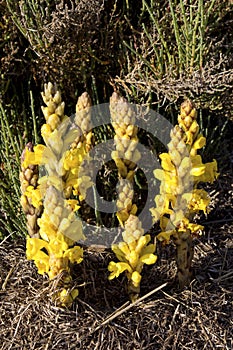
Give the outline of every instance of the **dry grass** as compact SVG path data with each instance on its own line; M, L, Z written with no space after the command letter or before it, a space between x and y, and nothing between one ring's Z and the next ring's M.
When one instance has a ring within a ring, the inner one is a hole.
M179 292L174 282L175 270L172 247L161 250L159 262L151 267L147 266L144 271L141 291L142 299L134 305L129 304L124 286L124 278L109 282L107 278L107 266L112 256L108 250L98 251L86 250L84 262L76 267L74 284L79 285L80 295L70 311L62 309L53 304L50 299L54 285L38 274L32 262L25 260L25 242L7 239L0 244L0 327L1 349L44 349L96 349L100 350L113 349L145 349L149 350L166 349L233 349L232 331L233 327L233 237L232 196L233 176L229 173L220 177L212 191L213 209L207 220L203 220L207 231L196 243L194 262L195 277L189 288Z

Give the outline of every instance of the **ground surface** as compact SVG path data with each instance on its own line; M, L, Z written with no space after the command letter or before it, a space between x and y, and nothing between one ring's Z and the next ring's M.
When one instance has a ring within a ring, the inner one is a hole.
M108 282L107 266L112 256L109 251L96 252L89 249L85 253L84 262L77 267L77 278L75 282L79 285L80 295L70 311L56 307L50 300L51 288L46 278L38 275L33 263L25 260L25 240L11 242L10 238L0 243L0 350L18 349L22 350L43 349L95 349L104 350L108 349L131 350L143 349L147 350L166 349L233 349L233 216L232 212L233 190L233 177L230 172L220 176L212 188L213 208L207 219L204 218L205 234L196 241L194 263L195 276L189 288L179 292L175 282L175 265L172 247L168 247L160 250L160 259L156 265L145 268L141 285L141 295L143 299L133 305L129 303L124 287L125 283L124 277ZM145 296L152 291L151 295Z

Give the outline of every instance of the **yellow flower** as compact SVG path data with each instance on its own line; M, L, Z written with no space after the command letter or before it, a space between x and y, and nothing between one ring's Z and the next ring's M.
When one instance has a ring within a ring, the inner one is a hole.
M80 167L80 165L85 157L86 157L86 153L85 146L83 145L79 148L74 149L66 151L63 161L63 166L66 171L71 170L71 172L76 169Z
M204 228L204 226L197 224L193 223L189 223L187 227L189 228L192 233L197 234L197 233L200 234L200 233Z
M160 210L159 210L156 208L151 208L149 209L151 213L151 214L153 217L153 221L154 223L158 221L160 218Z
M52 131L51 127L49 127L51 126L47 124L43 124L41 128L41 133L44 140L46 140L50 135Z
M73 243L76 242L81 239L85 239L85 237L83 234L82 225L82 221L75 217L74 221L70 222L69 218L65 218L62 220L58 230L68 239L72 241Z
M171 194L161 194L163 195L158 195L155 197L155 201L157 210L159 210L160 214L161 215L168 214L172 214L173 210L170 208L174 208L176 202L176 198L175 195Z
M207 163L205 165L205 172L202 174L201 175L199 179L198 177L198 181L214 183L213 182L218 178L219 174L217 171L217 163L215 159L214 158L213 162Z
M159 156L161 160L161 167L166 171L173 172L177 169L176 168L171 159L171 158L170 154L166 153L163 153L159 155Z
M93 184L92 180L91 182L89 176L82 176L77 179L76 183L74 183L73 187L74 189L73 194L75 195L79 195L80 202L86 198L86 193L87 189L89 189Z
M37 164L39 165L43 163L45 164L51 155L52 153L46 146L39 144L34 147L35 159L35 164Z
M130 253L130 251L127 243L125 242L120 242L118 246L119 247L120 251L120 255L125 256L127 257ZM113 249L112 249L115 254L116 254L117 250L116 248L117 246L113 246ZM121 260L120 258L119 260Z
M150 240L150 235L147 235L139 237L139 239L138 239L135 251L139 254L141 253L141 251L147 244Z
M162 230L162 231L173 230L174 228L173 224L171 222L170 218L166 217L167 216L162 216L160 219L160 226Z
M196 156L191 156L192 167L191 171L191 175L194 175L192 176L197 177L204 174L206 170L206 165L202 163L202 159L200 155L194 155ZM195 178L194 181L196 180Z
M162 182L163 180L164 182L165 176L165 171L161 169L156 169L153 171L155 178L156 178Z
M34 165L35 163L35 154L32 150L31 152L27 147L25 148L24 161L22 163L22 167L26 169L27 168L31 165Z
M123 261L127 262L126 255L130 254L130 251L128 246L127 243L123 242L120 242L118 246L117 244L112 245L112 247L111 248L114 253L119 261Z
M182 195L182 199L183 197L187 202L187 204L188 208L194 212L198 212L200 210L204 211L205 214L208 213L208 208L207 208L210 202L210 198L208 196L207 192L201 189L194 189L192 193L186 193Z
M69 249L64 252L64 257L67 257L71 263L76 263L78 264L82 262L83 258L83 249L81 247L77 246L74 247Z
M134 250L132 251L131 251L128 257L127 256L127 260L129 261L130 266L134 269L136 268L139 258L139 254Z
M132 274L131 279L133 283L134 286L137 287L140 285L141 279L142 278L139 272L138 271L134 271Z
M57 258L62 258L63 256L64 250L65 252L68 248L68 244L65 241L63 235L59 234L58 233L57 237L56 237L49 242L49 253L54 255Z
M175 230L170 230L168 231L163 231L158 234L157 239L160 241L164 241L167 245L170 241L172 236L175 232Z
M150 265L155 263L157 260L157 256L153 254L145 254L141 256L139 260L141 262L144 264Z
M60 300L58 300L61 304L61 306L70 307L72 304L74 300L79 294L79 293L78 289L74 289L70 291L66 289L63 289L59 294L58 299Z
M120 262L114 263L116 262L111 261L108 266L108 269L111 273L108 278L110 280L116 277L120 277L118 276L123 272L127 270L130 273L134 272L132 270L132 269L129 264L128 264L124 262Z
M205 146L206 142L206 138L201 134L199 134L197 138L194 142L191 148L190 154L194 156L196 155L196 151L199 149L203 148Z
M35 256L39 253L41 249L46 248L44 249L48 250L48 243L43 240L39 238L32 237L27 237L26 248L26 255L28 260L30 260L34 259Z
M26 196L31 199L31 201L32 205L36 208L40 208L38 207L42 206L42 195L40 189L40 187L36 188L36 189L32 186L28 186L24 194Z
M55 130L57 128L61 121L60 120L59 116L55 113L51 114L50 114L47 120L47 124L51 127L52 130Z
M199 126L196 120L195 119L192 123L190 129L185 132L187 137L187 139L186 143L192 145L197 133L198 133L199 127Z
M156 246L156 245L152 243L144 247L141 251L140 255L142 256L147 254L151 254L155 252ZM149 236L150 238L150 235Z
M42 215L42 217L37 220L38 224L40 228L40 235L43 240L48 241L56 237L57 231L57 227L51 223L50 218L50 216L44 212Z
M49 256L45 253L41 251L39 251L33 259L38 270L38 273L43 275L44 273L48 273L50 268L49 260Z
M66 203L69 205L73 212L75 212L81 207L78 205L78 201L74 199L68 199L70 200L66 200Z

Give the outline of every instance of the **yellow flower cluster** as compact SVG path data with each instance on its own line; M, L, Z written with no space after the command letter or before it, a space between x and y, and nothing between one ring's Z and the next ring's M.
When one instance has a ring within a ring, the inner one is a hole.
M64 189L64 193L66 198L70 197L72 192L74 196L78 196L79 200L81 201L85 199L87 189L91 187L93 184L90 179L90 175L86 175L87 170L89 170L90 157L88 156L88 152L90 151L93 140L91 117L91 107L92 103L89 95L85 91L78 99L76 106L76 112L74 120L76 126L79 130L81 132L75 139L72 143L70 149L65 153L63 165L66 172L65 176L63 177L65 182Z
M76 106L75 124L81 129L82 133L82 137L76 140L76 145L71 145L76 148L76 147L79 148L79 143L81 140L81 143L85 145L85 148L87 152L90 150L93 143L92 138L93 138L91 118L91 108L92 104L91 99L87 92L84 92L78 99Z
M140 153L137 148L138 142L137 133L138 129L135 125L135 113L132 107L125 99L114 92L110 99L110 111L112 123L115 132L114 141L116 150L112 151L112 157L118 169L119 179L120 183L118 187L118 191L119 197L117 201L117 209L118 207L117 217L122 227L128 218L130 214L136 215L137 209L137 205L132 204L133 196L133 190L132 185L137 161L141 158Z
M37 165L28 165L24 168L21 164L21 170L19 176L21 187L22 196L21 197L21 205L26 216L26 220L27 228L28 232L31 237L39 237L39 227L37 223L37 218L41 215L42 209L42 203L40 199L38 203L37 197L39 196L29 195L36 192L36 188L38 184L38 179L39 173ZM21 161L24 161L25 154L27 150L32 151L33 147L32 143L28 143L25 148L22 154Z
M144 264L150 265L155 263L157 259L157 256L153 254L155 251L155 244L148 244L151 239L150 235L144 235L144 231L142 228L141 223L137 217L131 214L128 219L125 223L125 229L122 235L124 241L112 246L113 251L120 262L115 262L111 261L107 269L112 273L108 276L110 280L114 278L119 276L122 272L126 271L127 277L129 282L128 286L128 290L131 300L135 301L139 295L140 289L141 274Z
M39 165L43 167L46 174L38 179L35 184L31 181L23 182L23 195L21 200L23 204L27 201L35 208L39 210L43 207L43 214L35 221L39 228L37 236L27 238L27 258L34 261L40 274L47 273L51 280L65 272L66 277L64 283L65 287L56 296L62 305L70 306L73 299L79 294L76 289L71 290L69 287L72 280L70 273L70 266L75 263L80 263L82 260L83 252L81 248L73 244L81 239L84 239L81 221L77 218L75 213L79 208L78 202L85 197L87 187L91 186L90 178L79 173L79 169L83 161L87 155L86 145L84 144L85 138L82 134L82 129L71 127L70 118L64 115L64 103L61 98L61 94L53 84L47 83L42 97L47 107L42 107L46 122L41 129L42 136L46 145L39 144L34 147L26 147L22 160L22 165L25 180L29 175L29 169L33 169ZM70 199L66 192L73 193L78 199ZM75 142L77 146L77 140L79 140L78 148L73 146ZM76 123L78 120L78 115L76 115Z
M138 142L137 132L138 128L134 125L136 120L134 111L131 105L125 99L114 92L110 100L110 109L112 124L116 133L114 139L116 150L112 152L112 157L118 169L119 178L117 208L117 217L124 230L122 235L123 241L116 245L112 245L112 249L119 261L115 262L111 261L108 268L111 273L109 279L119 276L122 272L126 271L128 282L128 290L131 300L135 301L138 297L140 290L141 273L144 264L152 264L156 262L157 257L153 254L155 250L155 244L149 244L151 238L149 234L144 236L144 232L140 221L136 215L137 211L137 206L133 202L133 184L136 165L141 156L137 148Z
M128 219L130 215L135 215L137 211L137 205L132 203L134 193L132 183L128 180L124 179L120 179L119 182L118 191L119 195L117 201L117 207L118 211L116 215L122 227L124 227L124 224Z
M113 127L116 134L114 138L116 150L112 152L112 158L115 162L118 168L119 173L122 178L126 178L132 180L134 174L134 170L138 161L141 158L140 153L137 148L138 142L137 133L138 129L135 125L135 114L132 107L124 98L119 96L115 91L110 98L110 111L112 122Z
M185 101L181 106L181 111L178 119L178 123L171 132L171 140L168 146L168 153L164 153L160 155L162 169L156 169L154 172L155 177L161 181L160 190L160 194L155 197L156 208L152 208L151 211L154 221L160 220L160 225L162 232L158 235L158 239L167 243L172 239L177 246L177 260L180 264L178 267L179 271L178 275L181 285L187 284L189 272L192 256L191 242L193 236L197 235L204 227L192 222L195 213L202 211L207 214L210 200L206 191L202 189L197 189L197 185L201 182L213 182L217 177L217 165L216 161L204 164L200 155L196 152L205 145L206 139L199 132L199 127L196 120L197 114L196 110L190 101ZM183 253L183 259L178 255ZM187 253L185 258L183 251Z

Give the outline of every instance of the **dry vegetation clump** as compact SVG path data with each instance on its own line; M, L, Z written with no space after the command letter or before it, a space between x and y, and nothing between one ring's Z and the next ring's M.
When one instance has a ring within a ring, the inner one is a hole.
M227 113L231 115L233 97L232 92L233 77L232 64L232 1L193 1L191 5L185 1L163 1L155 2L142 1L143 9L138 25L132 33L130 40L125 40L126 53L128 60L114 80L116 85L125 91L132 100L161 106L162 105L172 104L179 99L187 96L193 100L197 106L214 110L224 108Z
M67 1L49 1L45 0L38 2L31 3L31 1L25 0L18 2L9 0L5 6L8 17L12 18L22 35L26 40L26 44L27 50L31 53L33 65L31 67L31 71L40 89L44 82L49 81L56 81L63 90L64 88L65 98L75 99L79 88L89 91L93 90L96 94L95 98L103 100L109 93L110 86L109 83L110 77L114 76L116 71L119 71L119 62L122 56L122 52L120 50L121 38L127 35L128 26L126 25L125 14L125 1L118 2L114 1L102 2L97 0ZM129 14L130 19L133 16Z

